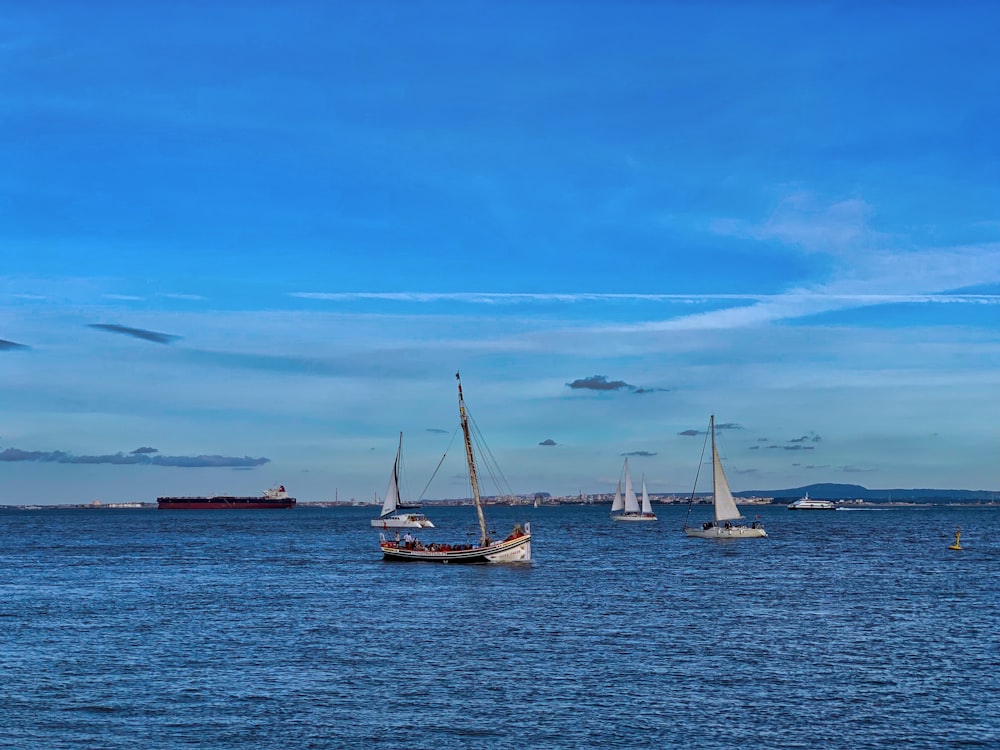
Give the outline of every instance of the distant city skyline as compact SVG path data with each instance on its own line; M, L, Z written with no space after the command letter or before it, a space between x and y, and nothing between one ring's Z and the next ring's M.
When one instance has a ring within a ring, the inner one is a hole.
M692 490L710 413L715 415L730 484L735 491L835 482L880 487L998 490L996 394L1000 385L1000 147L995 136L1000 55L993 38L1000 12L993 4L579 3L304 3L286 7L256 2L205 8L175 3L12 3L0 13L3 134L0 144L0 504L152 501L160 494L253 493L281 483L301 501L381 497L402 431L407 499L417 499L447 449L427 498L459 497L465 490L454 374L461 370L468 406L514 493L611 493L626 455L653 492L683 494Z

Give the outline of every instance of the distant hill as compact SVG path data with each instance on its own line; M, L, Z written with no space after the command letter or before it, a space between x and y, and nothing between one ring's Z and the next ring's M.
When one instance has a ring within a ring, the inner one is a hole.
M888 489L871 489L855 484L819 483L795 488L768 490L757 490L736 492L732 493L739 497L772 497L778 500L792 500L800 498L808 492L809 496L818 499L841 500L859 499L869 501L941 502L952 501L970 502L997 499L999 492L986 490L944 489L929 489L925 488L911 489L898 488Z

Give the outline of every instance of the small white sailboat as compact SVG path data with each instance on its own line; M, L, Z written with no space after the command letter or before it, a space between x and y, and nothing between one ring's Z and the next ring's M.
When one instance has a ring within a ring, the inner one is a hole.
M484 515L468 415L465 405L460 376L456 373L458 384L459 414L464 438L468 475L479 525L480 537L477 544L426 544L411 538L403 542L390 540L381 535L380 546L385 561L413 561L466 564L530 562L531 558L531 533L530 524L515 524L513 530L505 539L497 541L490 536Z
M653 512L646 487L644 476L642 482L641 504L635 493L629 470L627 457L624 463L623 471L625 483L624 497L621 492L621 480L619 480L611 510L611 518L616 521L655 521L658 519Z
M714 514L713 521L704 523L699 527L690 527L685 519L684 531L687 536L705 538L758 538L767 536L762 524L756 520L749 526L735 524L731 522L743 518L728 485L716 447L713 415L710 419L709 433L711 438L713 475L713 502ZM694 497L692 492L692 506Z
M401 452L402 433L400 433L399 445L379 518L371 520L371 526L383 529L396 528L434 528L434 524L424 515L419 513L402 513L398 512L400 505L399 479Z

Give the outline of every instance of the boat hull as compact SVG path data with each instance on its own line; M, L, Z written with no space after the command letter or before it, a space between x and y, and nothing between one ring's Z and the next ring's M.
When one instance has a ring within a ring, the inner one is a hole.
M433 523L425 516L418 514L399 514L371 520L371 527L386 529L393 528L435 528Z
M657 517L654 515L630 514L613 515L611 519L615 521L634 522L641 522L658 521Z
M689 537L716 539L758 538L767 537L766 531L761 527L735 526L726 527L713 525L708 528L684 527L685 534Z
M165 497L157 498L158 508L166 510L229 510L252 509L284 509L293 508L296 504L296 498L269 499L257 497L239 497L217 496L204 498L186 497Z
M400 543L382 540L380 544L384 560L406 562L430 562L448 564L475 564L529 562L531 554L531 534L526 534L513 539L509 539L483 547L476 547L460 550L447 550L410 547Z

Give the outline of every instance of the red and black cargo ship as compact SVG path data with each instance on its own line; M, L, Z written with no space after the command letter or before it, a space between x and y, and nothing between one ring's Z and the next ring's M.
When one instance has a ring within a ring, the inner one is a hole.
M164 509L196 510L201 509L276 509L291 508L296 505L296 498L290 497L282 486L266 490L262 497L242 497L223 495L208 497L157 497L158 509Z

